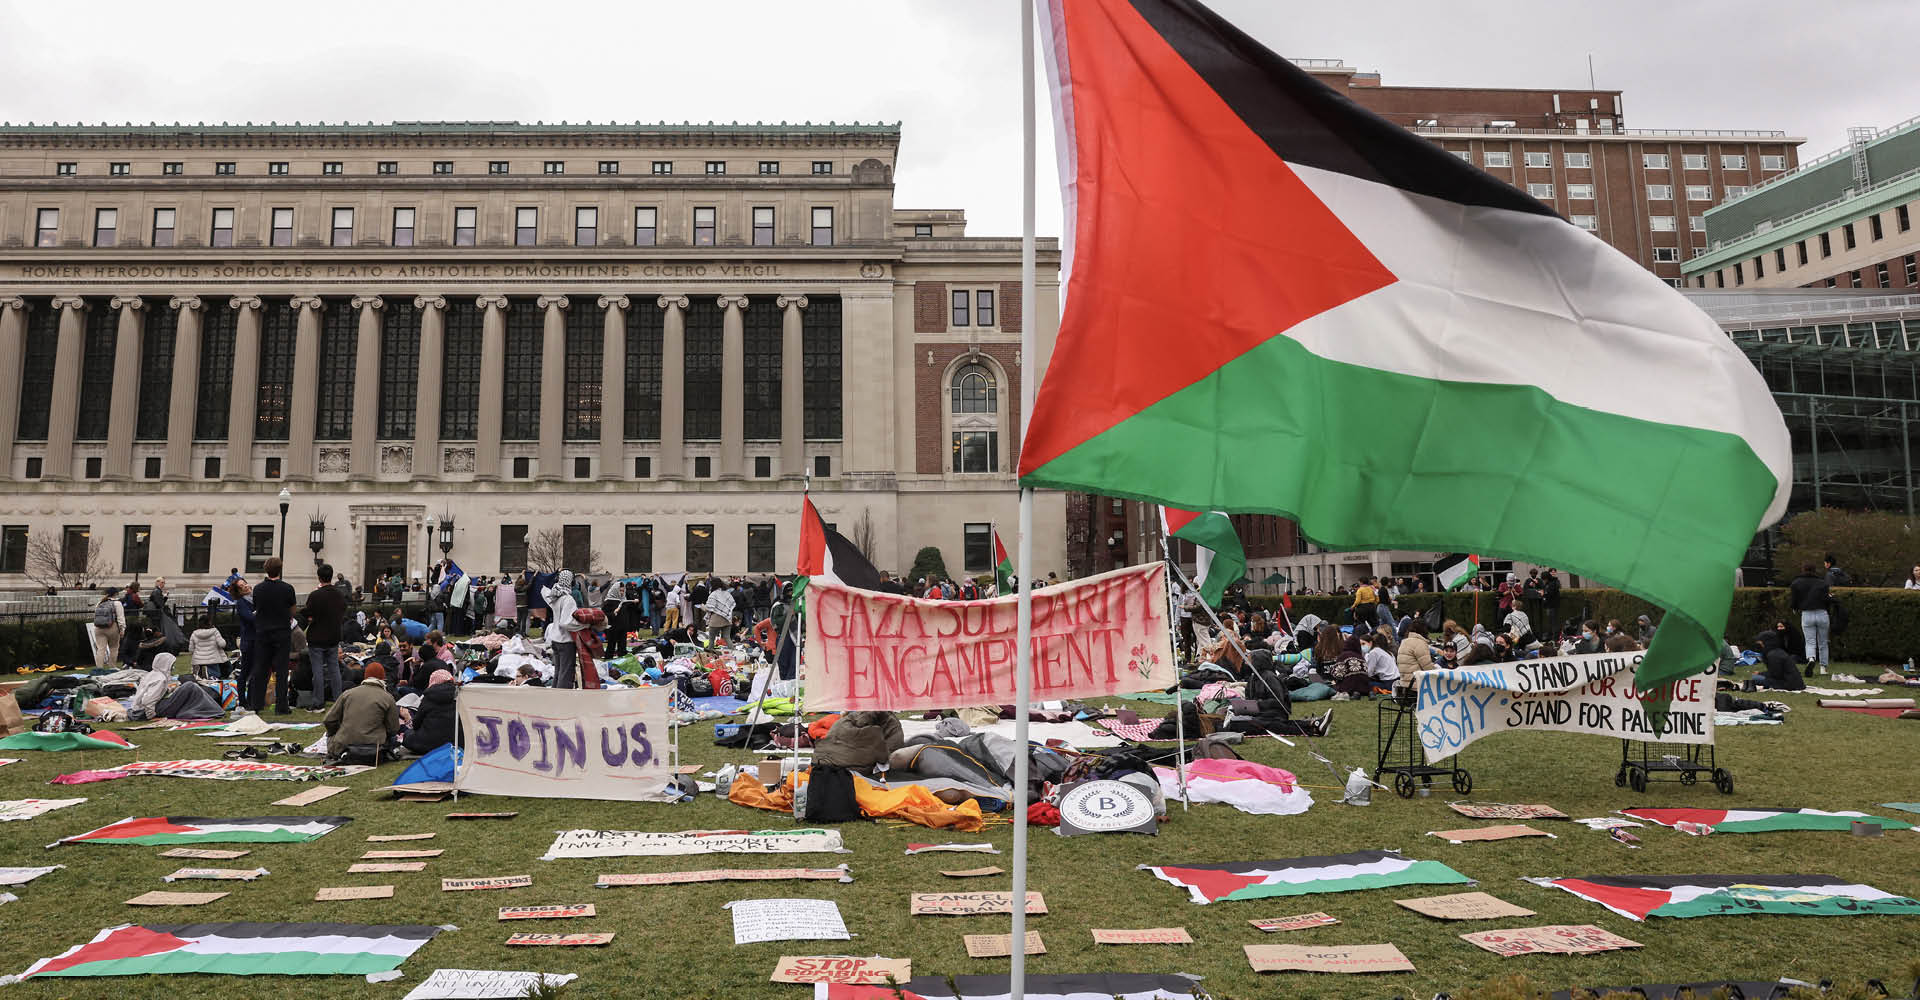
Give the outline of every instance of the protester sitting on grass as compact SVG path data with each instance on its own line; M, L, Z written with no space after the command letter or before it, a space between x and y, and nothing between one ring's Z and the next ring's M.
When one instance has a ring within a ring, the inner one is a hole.
M1471 650L1471 642L1465 631L1453 619L1444 620L1439 651L1443 667L1450 668L1460 666Z
M1391 691L1402 677L1391 647L1391 637L1385 630L1381 629L1361 637L1360 643L1367 676L1374 691Z
M411 728L403 742L405 749L415 755L424 755L452 741L454 734L457 688L452 673L445 669L436 669L427 681L418 706L412 713Z
M1266 617L1263 613L1256 611L1249 616L1247 624L1243 632L1244 636L1251 642L1265 644L1273 631Z
M1323 622L1317 615L1307 614L1297 623L1293 637L1293 649L1304 652L1313 649L1317 641L1319 630Z
M1601 632L1601 628L1594 620L1587 620L1582 624L1579 635L1573 646L1572 653L1581 655L1598 653L1603 651L1604 647Z
M399 731L400 723L399 712L393 697L387 690L385 670L379 663L366 666L362 680L344 693L322 720L328 739L329 756L336 759L348 759L370 763L390 756L390 747Z
M1745 686L1746 691L1761 688L1796 691L1805 689L1805 681L1793 658L1785 649L1779 634L1771 629L1758 634L1751 647L1761 653L1763 670L1749 679Z
M1623 633L1616 633L1608 637L1604 645L1605 651L1610 653L1629 652L1637 651L1643 649L1633 637Z
M1348 634L1344 637L1339 656L1331 665L1328 671L1336 692L1331 700L1342 701L1357 697L1366 697L1370 692L1371 686L1361 635Z
M1418 671L1434 669L1435 665L1430 642L1412 618L1401 623L1400 638L1395 651L1396 660L1401 676L1411 683L1412 675Z

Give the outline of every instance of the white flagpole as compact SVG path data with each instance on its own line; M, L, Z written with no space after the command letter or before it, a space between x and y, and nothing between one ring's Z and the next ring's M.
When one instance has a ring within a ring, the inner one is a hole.
M1033 496L1031 488L1021 488L1019 508L1015 739L1016 749L1013 774L1013 823L1009 1000L1024 1000L1028 820L1029 740L1028 718L1031 695ZM1036 132L1035 127L1034 0L1020 0L1023 205L1022 209L1021 396L1021 444L1031 421L1039 365L1034 347L1036 319L1036 253L1035 222Z

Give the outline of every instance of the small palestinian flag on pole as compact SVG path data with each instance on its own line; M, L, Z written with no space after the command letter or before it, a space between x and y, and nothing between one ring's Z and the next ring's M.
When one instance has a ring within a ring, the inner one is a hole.
M1013 593L1013 581L1014 569L1012 560L998 533L996 524L992 530L995 583L995 596L1004 596Z
M1471 554L1452 554L1436 560L1434 568L1436 582L1442 592L1453 591L1470 581L1478 574L1480 566L1480 556Z
M795 585L796 597L803 591L808 578L818 577L836 582L851 588L877 590L882 582L880 574L857 546L836 531L827 527L808 496L803 496L799 549L796 564L796 573L801 579Z
M1752 875L1700 874L1653 876L1595 876L1527 879L1535 884L1560 889L1604 906L1617 914L1640 922L1650 916L1682 918L1717 915L1779 914L1784 915L1843 916L1870 914L1899 914L1920 917L1920 902L1830 875Z
M1082 973L1024 976L1024 997L1028 1000L1092 1000L1096 998L1123 997L1127 1000L1190 1000L1195 994L1192 980L1172 975L1129 973ZM817 983L815 987L815 1000L1007 1000L1012 994L1007 974L989 975L965 975L949 978L928 976L916 977L896 987L890 986Z
M1670 827L1683 823L1692 823L1707 827L1713 833L1757 833L1787 831L1848 831L1856 821L1894 830L1911 829L1912 825L1901 820L1883 818L1856 811L1829 812L1815 809L1731 809L1673 808L1633 808L1620 811L1622 815Z
M1169 538L1184 540L1195 545L1196 578L1195 584L1202 598L1210 606L1219 607L1227 587L1244 575L1246 568L1245 552L1231 520L1226 514L1218 512L1195 512L1162 506L1160 510L1163 532Z
M1407 859L1395 851L1373 850L1340 855L1203 865L1140 866L1164 881L1188 889L1194 903L1204 904L1222 900L1238 900L1428 884L1465 884L1472 880L1439 862Z
M101 931L88 943L34 963L19 978L123 976L190 973L244 975L361 975L392 971L444 928L424 925L363 925L328 923L209 923L184 925L123 925Z
M219 819L192 817L158 817L128 818L82 834L61 839L54 846L69 844L95 844L151 846L202 843L239 842L302 842L316 839L350 822L350 817L302 816Z

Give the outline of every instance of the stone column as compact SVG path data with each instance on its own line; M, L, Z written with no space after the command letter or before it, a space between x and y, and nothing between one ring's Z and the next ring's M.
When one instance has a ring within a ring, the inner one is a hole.
M504 296L477 296L476 306L484 311L483 326L482 362L480 376L474 473L477 480L495 480L500 479L505 345L505 313L508 303Z
M540 296L536 303L543 311L541 390L538 426L538 478L544 480L567 478L563 469L565 433L564 420L566 311L570 305L566 296Z
M684 479L687 473L684 446L685 311L690 304L687 296L658 296L657 306L665 311L663 323L661 412L658 479Z
M600 437L600 480L626 479L624 437L626 334L625 312L630 306L629 297L622 295L600 297L597 304L604 310L603 325L603 344L602 403Z
M376 450L380 372L383 300L377 296L356 296L350 302L358 313L352 424L350 444L350 477L359 480L372 479L378 466L375 454Z
M22 297L0 297L0 381L0 387L8 388L7 400L0 400L0 469L10 475L12 450L17 432L18 406L18 393L21 388L22 370L24 359L25 315L30 306Z
M229 307L238 311L235 338L233 373L227 440L227 450L222 479L250 482L253 439L257 413L258 377L262 300L258 297L236 297L229 299Z
M744 344L743 313L748 304L747 297L738 295L721 295L716 300L723 313L722 419L718 469L718 478L735 479L744 477Z
M289 404L288 431L284 478L295 481L310 481L314 473L314 439L317 425L318 365L321 313L325 306L319 297L292 298L291 305L296 311L297 322L293 382Z
M438 375L442 368L446 298L432 295L415 297L414 306L419 311L421 324L416 382L416 411L411 476L416 481L436 479L441 472L440 439L442 384Z
M50 405L48 431L41 478L48 481L63 481L71 478L73 445L77 427L77 406L80 389L83 354L85 299L77 297L54 298L51 306L61 310L58 328L53 390Z
M111 306L119 311L116 336L107 446L103 464L103 480L131 480L131 455L138 404L139 376L144 330L143 317L144 301L136 296L117 296L111 299Z
M804 295L786 295L776 298L776 305L783 310L782 335L780 468L783 479L803 478L807 471L805 463L804 410L803 329L801 311L807 307L808 301Z
M202 301L198 296L170 297L169 306L177 311L177 318L165 455L163 461L163 480L183 481L191 477L191 446L196 430L198 375L201 340L201 321Z

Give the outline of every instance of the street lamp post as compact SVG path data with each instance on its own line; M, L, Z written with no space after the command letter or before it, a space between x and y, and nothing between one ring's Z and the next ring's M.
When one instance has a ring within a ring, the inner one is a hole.
M426 531L424 535L424 561L421 579L424 583L430 573L432 560L431 555L437 521L434 515L428 514L426 520Z
M278 555L284 565L284 556L287 515L292 497L289 489L283 486L278 495L280 515L280 527L278 539Z

